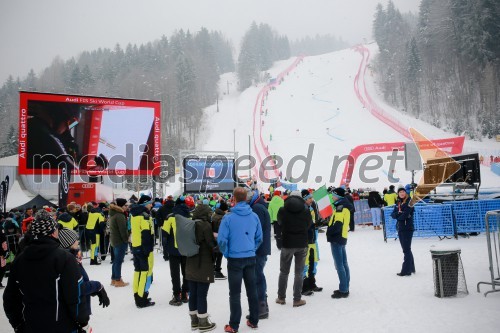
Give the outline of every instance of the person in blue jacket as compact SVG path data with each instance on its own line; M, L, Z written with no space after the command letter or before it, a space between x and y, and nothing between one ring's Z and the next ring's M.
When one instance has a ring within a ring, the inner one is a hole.
M260 221L247 202L247 189L238 187L233 190L233 195L236 203L229 213L224 216L221 222L217 239L220 250L227 259L227 267L229 287L230 307L230 319L229 324L225 326L224 331L229 333L238 332L242 312L240 299L241 295L241 288L242 280L244 281L247 295L250 313L247 325L254 330L258 327L259 315L259 304L257 292L255 273L256 259L256 252L262 242L262 229Z
M402 187L398 189L398 199L391 215L392 218L396 220L396 227L398 232L398 236L404 255L404 260L402 266L401 272L396 274L399 276L409 276L413 273L415 273L415 268L413 255L411 249L411 244L414 230L413 215L414 208L410 204L411 200L405 188Z

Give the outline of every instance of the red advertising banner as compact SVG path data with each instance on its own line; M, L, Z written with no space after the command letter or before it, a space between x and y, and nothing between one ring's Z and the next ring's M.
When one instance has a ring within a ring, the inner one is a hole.
M159 174L160 168L159 156L161 149L161 108L160 101L154 101L88 96L25 92L20 92L19 129L19 174L59 174L59 167L62 162L66 163L73 174L106 175L144 175Z
M354 168L356 162L359 157L364 154L370 153L391 152L395 150L404 151L404 146L405 142L395 142L391 143L383 143L359 145L352 150L349 156L349 158L345 165L341 181L341 186L351 181ZM465 137L458 137L443 139L431 140L432 144L424 143L419 144L420 149L434 149L434 145L452 155L458 154L462 153Z

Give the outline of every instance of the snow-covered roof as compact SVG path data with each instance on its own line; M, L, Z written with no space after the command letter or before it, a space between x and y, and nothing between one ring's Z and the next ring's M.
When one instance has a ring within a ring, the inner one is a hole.
M18 165L18 156L17 154L15 155L8 156L6 157L0 158L0 166L13 166L17 167Z

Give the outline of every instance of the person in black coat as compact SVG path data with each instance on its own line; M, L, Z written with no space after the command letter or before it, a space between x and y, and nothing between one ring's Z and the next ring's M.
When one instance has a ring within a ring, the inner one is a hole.
M59 247L57 223L46 211L40 210L37 214L32 226L33 239L30 244L13 262L8 282L3 297L4 312L15 332L43 332L66 333L79 330L87 325L89 318L89 313L84 311L85 305L81 301L79 296L82 292L82 277L75 257Z
M284 206L279 209L277 222L280 224L282 236L282 247L280 255L280 271L278 287L278 296L276 303L285 305L286 287L292 259L295 258L295 263L293 293L293 307L305 305L306 301L301 298L303 279L303 272L308 246L308 230L311 226L313 222L312 217L309 210L306 206L305 201L301 196L300 192L294 191L285 201Z
M413 273L415 273L415 268L413 255L411 249L411 244L414 230L413 215L414 208L410 204L411 201L404 188L398 188L398 200L392 212L391 217L396 220L396 227L398 232L398 236L404 255L404 260L402 266L401 272L396 274L399 276L409 276Z
M253 191L249 191L247 198L252 211L257 215L260 221L262 230L262 242L256 252L256 264L255 268L257 291L259 302L259 319L266 319L269 315L269 307L267 301L267 284L264 272L264 268L266 264L268 255L271 255L271 219L268 210L263 203L262 199L259 195L258 189Z
M155 217L160 234L163 236L163 233L161 233L161 228L163 227L163 223L172 212L175 205L175 203L172 196L170 195L169 195L162 206L157 210ZM169 255L167 251L163 251L163 257L165 261L169 261Z
M349 206L350 216L349 231L354 232L355 230L355 225L354 214L356 210L355 209L354 200L350 193L350 190L346 190L345 193L345 198L349 201L350 205Z
M371 191L369 192L368 201L368 205L371 211L372 223L374 230L379 230L381 229L380 225L381 221L381 207L383 207L384 203L378 191Z

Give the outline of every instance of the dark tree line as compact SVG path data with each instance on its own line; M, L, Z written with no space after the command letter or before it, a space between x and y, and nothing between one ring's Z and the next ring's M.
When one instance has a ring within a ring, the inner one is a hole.
M421 0L418 18L410 14L402 15L390 0L385 9L380 3L377 6L373 28L373 33L380 50L375 69L378 77L377 81L389 103L413 115L437 126L450 130L456 134L465 134L472 138L491 137L500 134L500 1L493 0Z
M285 36L279 35L267 24L262 23L258 25L253 22L243 38L238 59L238 66L237 70L239 81L239 90L243 90L255 83L260 82L266 78L262 76L262 71L269 69L275 61L291 58L289 39Z
M194 34L180 30L167 39L165 36L158 40L137 46L129 43L124 49L118 43L114 49L100 49L82 52L79 56L66 61L56 58L38 77L32 69L23 80L9 77L0 89L0 139L3 143L1 151L2 157L12 153L12 149L7 149L8 145L17 134L12 135L12 129L17 128L19 100L18 91L20 90L141 99L162 100L162 150L167 153L176 153L178 149L195 147L197 131L200 125L202 116L202 108L215 103L217 96L217 84L221 73L235 70L231 43L219 32L211 32L203 28Z

